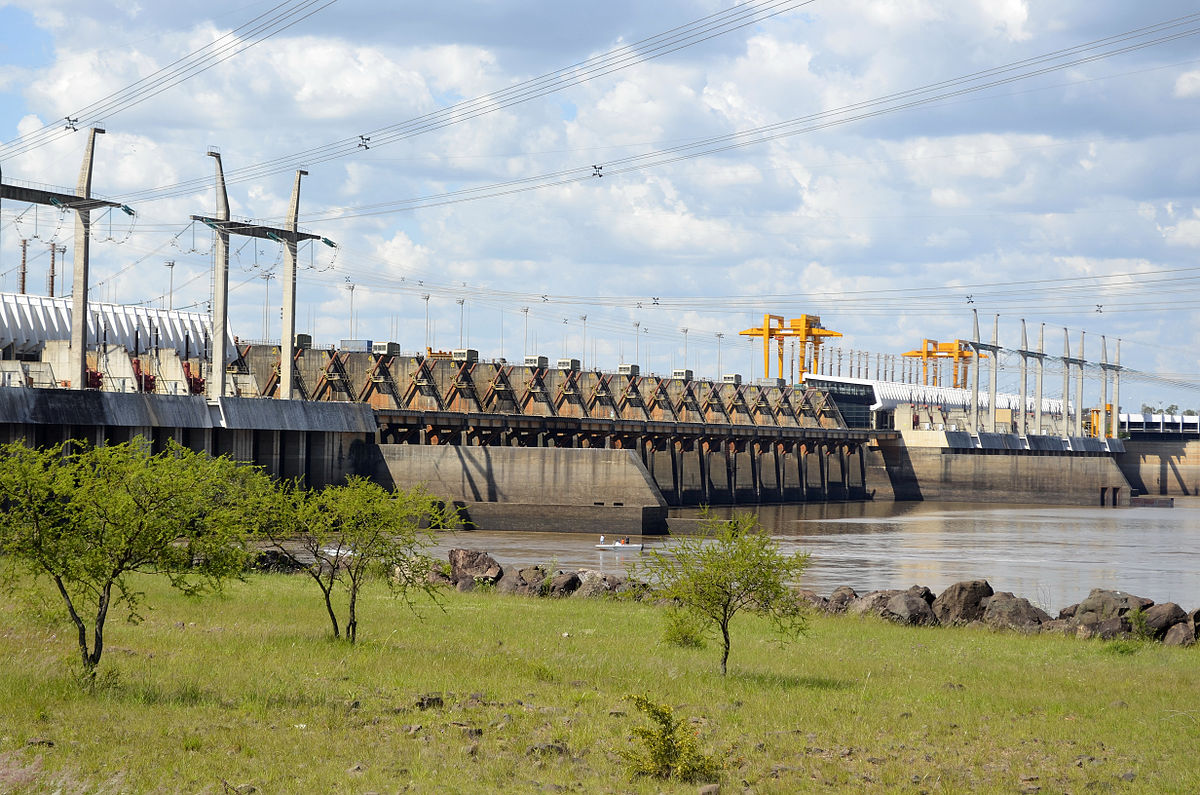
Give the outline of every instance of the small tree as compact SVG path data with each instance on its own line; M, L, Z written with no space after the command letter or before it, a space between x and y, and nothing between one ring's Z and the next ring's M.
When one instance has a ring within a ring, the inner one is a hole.
M17 564L9 573L23 571L52 580L75 627L80 656L87 678L92 679L103 654L105 624L111 607L123 604L131 621L137 621L142 594L131 586L129 575L137 571L167 576L172 586L192 595L220 589L223 580L240 572L245 560L244 496L262 487L265 477L260 472L171 443L161 454L152 454L146 441L140 438L125 444L91 448L74 442L38 450L17 442L0 448L0 498L6 507L0 518L0 554Z
M443 525L441 504L422 487L391 492L364 478L350 477L346 485L311 491L288 484L279 491L279 519L266 529L267 544L301 566L321 590L335 639L342 637L342 628L334 601L335 590L346 592L345 637L352 643L356 642L358 625L357 602L362 585L371 577L383 578L394 592L409 601L413 589L434 595L434 587L428 576L435 562L419 551L429 543L431 531L421 529L424 522L432 529Z
M795 638L806 630L806 620L798 599L788 584L798 579L808 561L808 556L801 553L782 555L770 537L763 533L754 514L738 513L728 520L705 517L702 535L681 537L667 548L651 550L636 571L657 597L673 601L681 609L697 617L706 628L718 630L722 639L721 674L725 676L731 646L730 623L736 614L745 611L765 616L785 639Z

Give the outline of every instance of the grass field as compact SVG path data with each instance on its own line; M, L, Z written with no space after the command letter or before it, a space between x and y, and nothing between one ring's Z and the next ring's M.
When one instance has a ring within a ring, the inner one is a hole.
M0 792L346 792L695 792L698 785L630 778L621 752L634 748L630 730L644 720L624 696L642 693L691 719L702 747L726 760L721 791L1056 792L1200 792L1200 652L1161 646L998 634L982 630L903 628L868 619L814 617L808 637L782 648L754 618L736 621L729 677L717 675L718 648L684 649L662 643L662 610L646 604L581 599L539 600L482 593L445 595L443 609L422 602L418 618L381 588L369 590L360 604L360 644L331 641L318 592L302 577L254 575L217 598L190 601L148 577L137 581L149 593L144 623L133 626L113 617L97 693L83 692L73 677L74 632L25 597L0 596Z

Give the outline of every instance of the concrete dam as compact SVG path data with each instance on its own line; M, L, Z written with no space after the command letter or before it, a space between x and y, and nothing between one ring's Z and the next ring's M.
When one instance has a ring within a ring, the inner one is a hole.
M489 529L663 532L668 507L841 500L957 500L1024 503L1126 504L1133 492L1118 439L950 431L954 422L936 422L918 387L860 378L811 375L801 389L776 381L752 383L697 380L685 372L668 377L581 369L575 362L514 364L463 357L298 348L292 375L301 399L273 398L278 383L279 349L243 345L229 370L225 395L213 401L187 373L203 373L203 360L164 350L128 352L118 345L91 361L108 369L100 389L68 390L39 376L44 362L4 361L7 388L0 389L0 438L42 444L73 438L118 443L140 435L161 446L167 439L257 465L274 475L320 487L356 473L396 487L421 483L461 508L466 519ZM908 387L907 400L876 394Z

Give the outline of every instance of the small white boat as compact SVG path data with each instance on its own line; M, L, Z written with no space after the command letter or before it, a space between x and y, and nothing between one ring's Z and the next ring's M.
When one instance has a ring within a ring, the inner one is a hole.
M615 551L641 551L644 545L640 543L627 543L611 542L609 543L602 543L594 545L597 549Z

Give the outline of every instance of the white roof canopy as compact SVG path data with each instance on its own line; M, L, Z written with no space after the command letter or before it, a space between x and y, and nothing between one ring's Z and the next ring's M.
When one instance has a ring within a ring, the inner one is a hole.
M106 342L123 346L131 352L137 347L141 352L154 347L175 349L181 357L202 355L211 337L211 320L207 314L124 305L89 302L88 346ZM50 297L24 294L0 293L0 349L13 345L18 355L39 355L47 340L70 340L72 307L70 297ZM226 355L230 360L238 355L229 332Z

